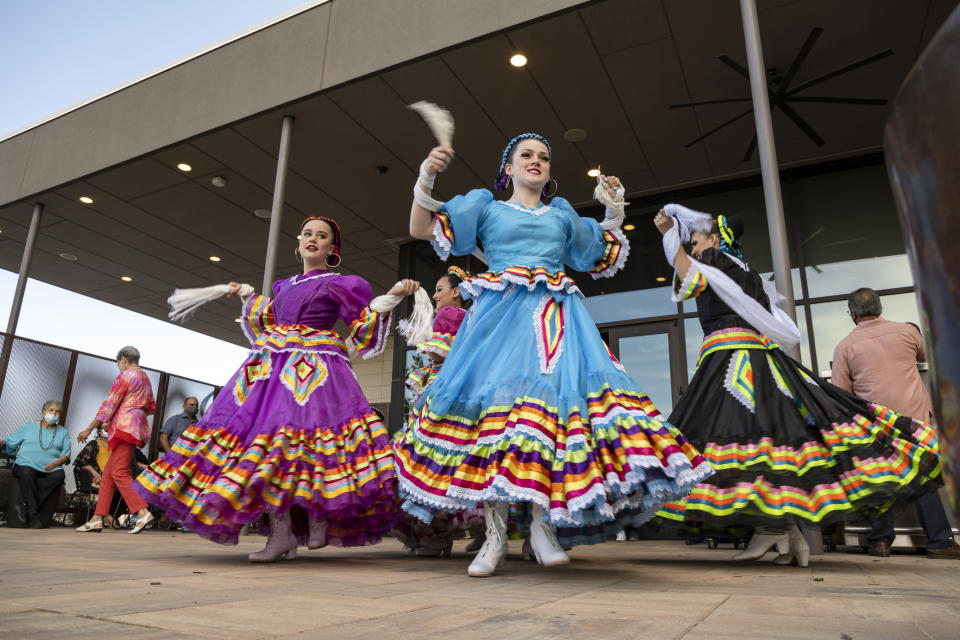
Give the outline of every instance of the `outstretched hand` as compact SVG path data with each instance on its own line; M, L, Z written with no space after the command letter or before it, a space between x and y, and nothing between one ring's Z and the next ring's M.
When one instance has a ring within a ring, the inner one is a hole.
M427 175L433 176L446 170L454 157L454 150L450 147L441 145L433 148L429 153L427 159L427 164L425 168Z
M388 292L389 295L393 295L403 297L414 294L420 287L420 283L418 281L410 279L404 279L393 286Z
M231 290L227 293L227 297L231 298L235 298L239 297L239 292L243 284L235 282L227 283Z
M673 218L666 215L662 208L654 217L654 223L655 225L662 235L665 234L674 226L675 222Z

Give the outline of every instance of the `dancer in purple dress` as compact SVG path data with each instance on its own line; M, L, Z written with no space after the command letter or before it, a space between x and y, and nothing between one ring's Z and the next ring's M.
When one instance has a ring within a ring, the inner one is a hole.
M391 310L401 298L414 292L420 285L407 279L373 302L369 284L360 277L338 274L327 270L340 264L340 230L333 220L317 216L303 221L297 256L303 263L302 274L273 283L273 298L254 294L244 298L242 327L252 346L248 358L224 387L200 421L186 430L169 452L139 476L134 488L148 501L165 509L166 515L204 537L222 544L237 544L240 528L269 513L268 542L264 550L249 555L252 562L271 562L283 557L293 560L299 543L315 549L326 545L353 546L377 543L399 520L393 452L385 426L364 397L351 366L345 341L332 328L339 318L349 327L349 339L364 359L384 350ZM230 283L232 296L250 287Z

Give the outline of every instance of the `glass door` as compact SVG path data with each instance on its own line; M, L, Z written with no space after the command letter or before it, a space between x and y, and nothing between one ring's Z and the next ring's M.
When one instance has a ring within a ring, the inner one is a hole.
M612 328L608 329L610 348L625 367L626 371L638 384L640 391L649 396L665 418L670 414L675 403L686 387L685 353L676 320Z

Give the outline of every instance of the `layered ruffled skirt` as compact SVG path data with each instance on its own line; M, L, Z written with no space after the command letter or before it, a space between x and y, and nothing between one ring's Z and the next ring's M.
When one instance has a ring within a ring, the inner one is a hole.
M606 347L578 295L531 276L525 285L507 281L485 284L456 337L448 359L415 406L415 419L395 446L403 509L429 523L437 513L473 509L484 501L531 503L540 505L565 544L598 542L625 525L637 525L650 518L663 503L685 496L694 485L714 473L701 455L661 415Z
M352 546L376 543L400 520L393 453L387 430L365 399L348 360L342 341L332 331L313 332L309 340L326 342L321 350L253 350L236 375L226 384L201 421L187 430L169 452L138 477L134 487L147 501L165 510L167 516L206 538L222 544L236 544L241 527L258 519L266 511L275 515L290 512L294 534L305 544L308 522L326 520L328 544Z
M697 536L723 528L764 525L782 528L786 520L821 525L853 517L873 517L893 505L937 488L940 482L935 430L928 424L903 417L884 407L871 404L824 381L794 361L767 339L747 329L728 329L706 336L697 372L669 419L700 449L717 474L697 484L684 501L667 505L660 517L683 523L688 535Z

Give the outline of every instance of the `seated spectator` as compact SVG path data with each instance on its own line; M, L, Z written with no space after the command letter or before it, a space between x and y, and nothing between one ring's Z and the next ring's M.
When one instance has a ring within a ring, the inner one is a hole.
M196 397L189 397L184 400L182 412L169 418L164 424L160 433L159 442L164 454L168 453L173 445L186 429L192 425L197 421L197 417L199 402Z
M18 481L23 502L14 506L18 511L20 519L26 521L30 528L44 528L38 517L39 509L46 499L63 484L65 476L63 465L69 461L70 449L69 435L65 427L59 425L61 402L52 400L44 403L39 420L28 422L0 442L7 452L16 455L12 475Z

